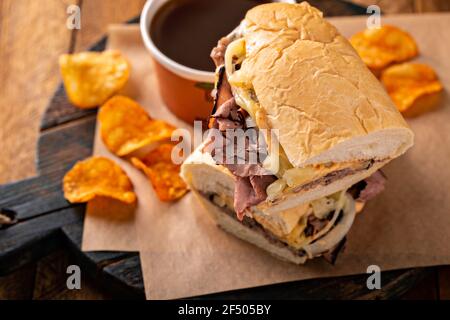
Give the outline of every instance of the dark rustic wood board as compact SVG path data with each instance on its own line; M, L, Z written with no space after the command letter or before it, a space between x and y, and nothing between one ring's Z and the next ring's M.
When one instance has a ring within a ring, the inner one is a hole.
M40 258L57 249L66 248L73 252L81 268L95 279L115 297L138 299L145 299L143 280L138 253L106 252L85 253L80 250L85 205L71 205L64 199L61 187L62 176L75 162L91 155L92 151L96 117L96 110L81 110L72 106L68 100L64 88L60 85L54 95L42 120L37 153L39 176L7 185L0 186L0 212L9 217L12 224L0 225L0 275L4 275ZM300 281L213 294L196 298L219 299L244 299L248 298L259 299L379 299L398 298L421 279L437 270L433 268L418 268L386 272L382 273L382 290L368 291L366 284L367 275ZM341 15L364 14L366 9L348 3L323 1L309 1L330 16ZM99 52L105 48L107 38L103 38L90 49ZM129 22L138 22L137 18Z

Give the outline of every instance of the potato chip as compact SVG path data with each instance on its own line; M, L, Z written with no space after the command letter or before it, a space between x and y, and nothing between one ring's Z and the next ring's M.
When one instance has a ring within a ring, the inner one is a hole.
M82 108L92 108L102 104L125 85L129 77L130 71L130 65L123 55L117 51L110 50L102 52L85 52L74 54L65 54L60 56L59 61L63 81L70 101L76 106Z
M186 185L179 175L180 171L180 166L173 163L171 159L171 155L174 145L164 144L158 147L149 153L143 159L133 158L131 160L133 165L144 172L149 178L156 193L160 200L165 202L177 200L183 196L188 190Z
M367 66L377 75L384 68L393 63L397 63L406 61L418 55L418 48L416 43L412 37L406 32L394 26L385 25L380 28L367 29L354 35L349 40Z
M416 116L425 112L433 109L438 105L440 94L443 89L442 85L439 81L436 74L432 68L424 64L416 63L405 63L392 66L382 72L381 81L399 110L404 116L411 117Z
M131 182L126 174L116 163L109 159L104 157L92 157L82 161L78 162L65 176L63 180L64 196L69 202L74 203L86 202L97 197L106 197L116 199L128 204L133 204L136 200L136 196L133 191L133 187Z
M108 149L119 156L125 156L144 147L154 144L156 145L163 141L171 140L170 139L175 127L163 121L151 119L144 109L134 101L126 97L120 96L114 96L101 107L98 118L101 126L101 136Z

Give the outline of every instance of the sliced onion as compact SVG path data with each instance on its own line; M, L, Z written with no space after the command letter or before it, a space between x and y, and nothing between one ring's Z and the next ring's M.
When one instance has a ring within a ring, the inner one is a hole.
M320 231L316 236L320 234L323 235L322 231L325 229L329 230L331 226L334 225L332 230L322 237L314 237L318 240L307 245L303 248L307 254L309 258L312 258L320 255L328 251L336 246L346 235L349 231L353 223L356 213L355 207L355 203L353 199L349 194L345 194L345 203L342 209L342 213L343 215L338 224L333 225L339 215L340 209L335 211L333 218L330 222L334 221L332 225L328 224L325 228Z
M245 57L245 39L243 38L238 38L229 44L226 49L225 54L225 68L227 76L229 79L235 70L235 65L241 63ZM232 57L236 57L238 60L234 62Z
M339 214L345 205L346 201L345 195L346 191L342 191L336 204L336 207L332 218L324 228L323 228L316 234L311 238L310 242L312 242L320 238L328 232L334 225L339 215Z

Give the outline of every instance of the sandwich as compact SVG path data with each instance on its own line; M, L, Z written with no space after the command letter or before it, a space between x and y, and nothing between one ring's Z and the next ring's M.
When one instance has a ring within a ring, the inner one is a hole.
M300 4L274 3L261 5L249 10L239 27L218 42L211 55L216 65L215 103L209 122L209 130L213 133L184 161L180 174L200 201L222 229L269 252L282 259L298 264L320 256L333 263L344 245L347 234L358 212L365 203L384 189L385 175L379 170L387 163L405 153L413 144L413 133L379 82L367 68L350 44L323 16L319 10L304 2ZM235 131L243 132L243 143L235 144ZM258 143L249 132L256 133Z

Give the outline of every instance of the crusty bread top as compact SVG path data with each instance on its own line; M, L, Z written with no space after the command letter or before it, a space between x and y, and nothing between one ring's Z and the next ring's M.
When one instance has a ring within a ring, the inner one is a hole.
M267 127L279 130L278 139L293 166L301 167L309 164L361 160L372 158L386 159L396 157L405 152L413 143L413 134L380 83L367 68L349 42L339 34L335 27L323 19L320 11L305 2L299 4L273 3L258 6L247 12L243 31L246 42L246 58L240 68L252 84L261 107L257 121L258 127Z

